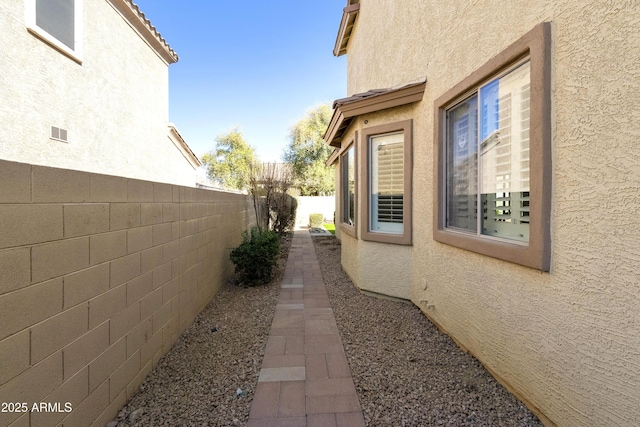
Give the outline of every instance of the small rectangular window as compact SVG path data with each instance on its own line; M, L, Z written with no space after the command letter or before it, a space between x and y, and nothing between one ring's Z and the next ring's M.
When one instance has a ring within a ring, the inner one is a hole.
M362 144L364 157L366 161L366 182L361 184L361 194L365 194L366 207L361 211L362 237L365 240L407 245L412 244L411 199L412 177L412 120L406 120L401 122L367 128L363 130Z
M356 237L356 232L355 228L356 224L356 173L355 144L351 144L340 156L340 160L341 200L341 229L351 236Z
M68 134L66 129L58 128L60 127L51 126L50 138L53 139L65 142L68 142Z
M379 135L370 138L371 165L370 218L370 230L374 232L402 233L404 229L403 220L404 176L403 152L404 140L403 132L384 135Z
M82 0L26 0L26 22L28 30L65 54L80 62L82 53L82 27L81 23L82 11Z

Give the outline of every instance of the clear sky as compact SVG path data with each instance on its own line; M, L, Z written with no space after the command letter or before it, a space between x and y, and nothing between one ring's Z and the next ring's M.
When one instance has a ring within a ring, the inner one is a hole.
M178 62L169 66L169 118L198 157L214 148L216 136L239 127L248 143L255 148L262 161L280 160L288 141L288 130L312 106L346 96L346 56L334 57L332 52L346 0L295 1L291 0L254 0L236 1L204 0L181 1L169 0L133 0L180 57Z

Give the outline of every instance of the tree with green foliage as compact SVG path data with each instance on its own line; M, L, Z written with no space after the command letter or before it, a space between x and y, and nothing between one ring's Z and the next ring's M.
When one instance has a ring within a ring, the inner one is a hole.
M232 188L241 190L246 188L249 183L249 175L251 167L257 160L255 149L246 142L238 128L236 128L228 133L217 136L215 149L203 156L201 160L207 169L207 174L210 179L217 184L223 187Z
M290 130L290 142L282 158L293 165L294 181L294 186L299 188L302 196L313 195L330 194L335 191L334 169L324 164L332 152L332 148L323 140L323 136L327 129L331 119L332 111L329 105L324 104L307 111L304 118L300 119Z

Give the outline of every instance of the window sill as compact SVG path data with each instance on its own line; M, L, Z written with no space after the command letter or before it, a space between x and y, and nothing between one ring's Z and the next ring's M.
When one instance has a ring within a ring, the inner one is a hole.
M340 231L354 238L357 238L356 228L353 226L349 225L345 223L341 223L340 226Z
M510 242L506 240L469 234L457 231L436 229L434 232L434 239L438 242L487 256L521 265L543 271L549 271L548 261L549 257L541 247L541 242L537 242L533 237L527 245L521 242Z
M80 51L78 50L74 51L67 46L63 44L56 39L45 31L36 26L28 26L27 29L29 33L38 38L50 46L71 59L81 65L83 64L83 59Z
M411 246L412 242L411 234L408 233L400 234L385 233L379 232L364 231L362 234L362 240L383 243L400 245Z

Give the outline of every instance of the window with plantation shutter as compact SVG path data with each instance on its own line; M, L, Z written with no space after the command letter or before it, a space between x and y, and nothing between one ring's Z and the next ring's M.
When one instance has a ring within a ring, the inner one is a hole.
M340 174L341 186L340 190L341 198L341 216L340 220L341 230L356 238L356 189L356 174L355 145L352 140L348 147L340 156Z
M362 233L363 239L388 243L403 244L411 244L411 179L412 161L411 154L412 132L412 120L406 121L364 129L362 142L367 161L367 179L362 188L362 194L366 194L366 208L362 212L362 224L366 225Z
M551 25L547 21L537 26L452 88L436 99L435 136L436 141L435 150L434 239L443 243L545 271L550 269L551 154Z
M476 93L449 109L446 116L447 124L446 146L447 158L447 227L461 231L524 242L529 241L529 125L530 65L527 61L511 69L505 74L478 88Z
M404 155L402 132L393 134L371 137L372 169L372 185L371 194L372 200L371 231L402 232L403 228L404 171L403 159Z

